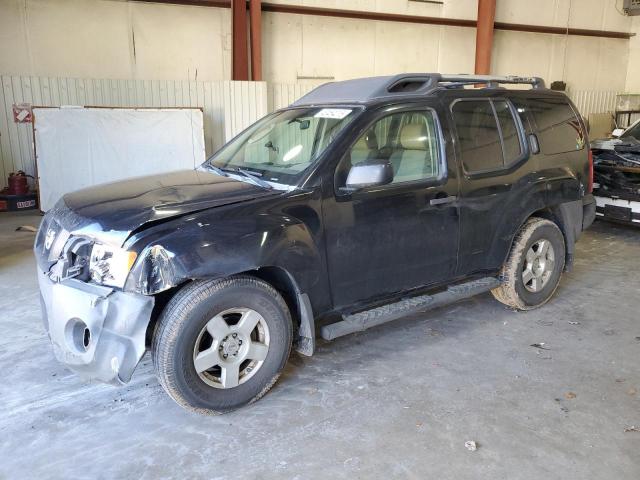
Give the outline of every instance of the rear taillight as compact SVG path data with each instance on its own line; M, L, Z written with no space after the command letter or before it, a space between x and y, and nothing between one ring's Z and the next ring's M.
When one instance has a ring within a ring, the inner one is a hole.
M593 193L594 175L593 153L590 149L588 155L589 163L589 175L588 180L587 193Z

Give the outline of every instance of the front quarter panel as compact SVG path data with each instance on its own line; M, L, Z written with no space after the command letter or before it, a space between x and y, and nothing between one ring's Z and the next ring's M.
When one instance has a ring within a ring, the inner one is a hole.
M322 311L328 308L329 297L323 254L319 195L313 191L288 193L277 199L261 200L207 210L154 226L137 234L128 241L129 248L141 252L140 257L154 247L163 249L166 254L166 273L171 276L173 286L195 279L220 278L265 267L278 267L291 274L300 291L309 295L314 311ZM137 263L132 272L132 278L136 278L141 267Z

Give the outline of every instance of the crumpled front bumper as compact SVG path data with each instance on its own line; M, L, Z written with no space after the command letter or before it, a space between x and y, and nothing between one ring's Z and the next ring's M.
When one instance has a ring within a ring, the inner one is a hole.
M45 273L39 271L38 278L41 295L44 322L52 343L55 355L58 360L86 379L118 384L128 382L145 351L145 337L154 303L154 297L124 292L72 279L55 284Z

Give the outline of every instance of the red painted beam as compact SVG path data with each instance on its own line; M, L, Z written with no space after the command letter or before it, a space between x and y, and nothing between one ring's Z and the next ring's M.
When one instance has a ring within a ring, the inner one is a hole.
M363 11L276 4L262 2L262 11L267 12L320 16L406 23L439 25L474 28L478 25L475 20L471 20L441 17L430 17L414 15L395 14L380 12ZM500 30L549 34L584 36L623 39L630 39L636 33L604 30L552 27L548 26L494 22L494 30ZM128 0L135 2L202 6L224 8L230 8L232 0Z
M232 80L249 80L247 20L247 15L246 0L231 0L232 24Z
M491 66L491 57L493 45L495 15L496 7L496 0L478 0L478 9L476 39L475 62L475 73L485 75L490 74Z
M249 0L250 32L250 46L251 72L252 80L257 81L262 81L262 52L261 29L261 15L262 9L261 0Z

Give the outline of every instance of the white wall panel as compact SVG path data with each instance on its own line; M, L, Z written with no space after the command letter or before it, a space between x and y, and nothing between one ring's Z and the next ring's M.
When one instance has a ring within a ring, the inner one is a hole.
M40 209L47 212L66 193L104 183L140 176L194 168L203 163L205 159L202 110L195 108L136 109L124 108L56 108L45 107L34 109L35 129L35 143L38 156L38 169Z
M89 78L117 78L198 79L206 81L224 80L229 78L231 57L230 44L231 26L230 9L194 6L165 5L150 3L135 3L113 0L0 0L0 46L0 73L5 74L25 74Z
M633 17L633 26L632 30L638 34L629 40L629 50L628 67L626 79L626 91L633 93L640 93L640 16Z
M602 113L613 112L615 109L617 92L613 91L577 91L573 92L569 91L569 96L572 100L582 115L585 119L589 114L596 113Z
M239 133L253 123L264 116L268 113L267 88L266 82L244 82L237 81L233 82L223 82L223 97L225 141L229 141Z

